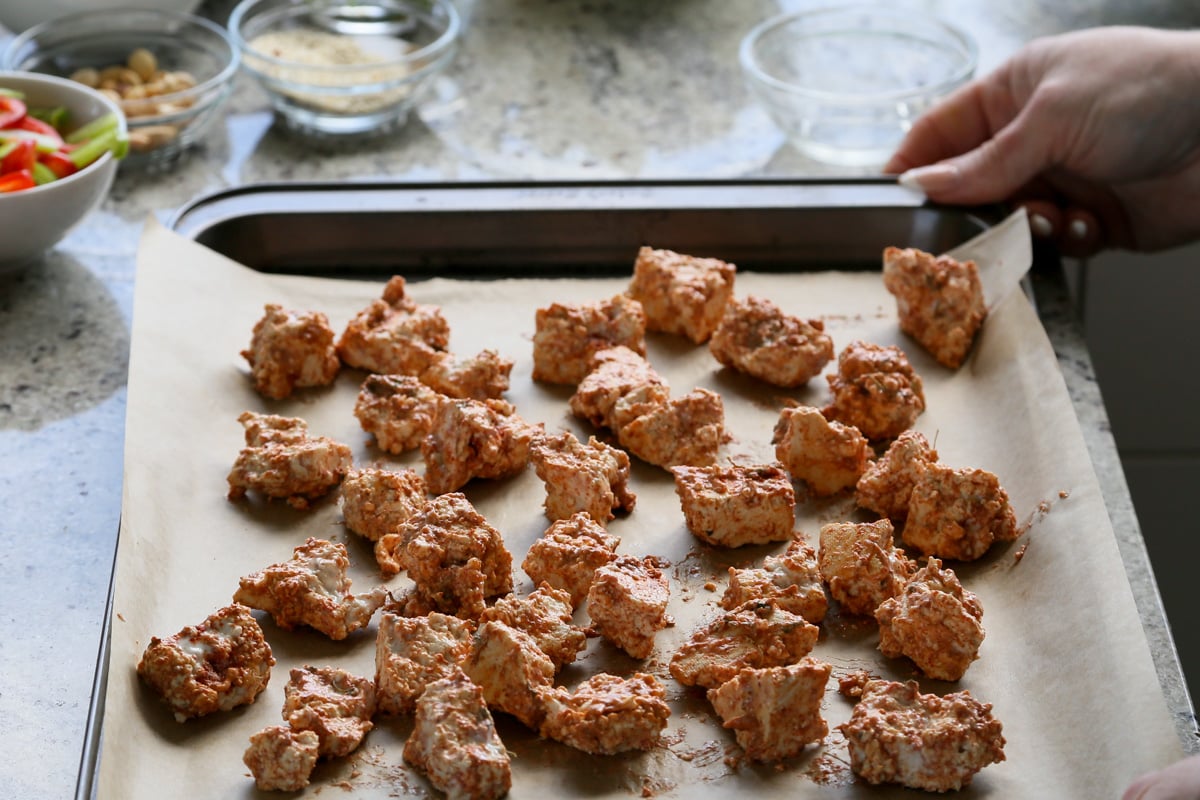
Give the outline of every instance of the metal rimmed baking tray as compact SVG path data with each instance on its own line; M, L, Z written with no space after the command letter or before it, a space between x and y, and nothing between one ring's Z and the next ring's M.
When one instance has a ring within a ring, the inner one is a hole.
M685 251L719 253L749 270L877 269L881 247L900 241L935 251L944 250L987 229L1000 216L989 210L934 209L889 181L772 181L609 184L345 185L289 185L245 187L202 198L177 213L170 223L176 231L245 265L264 272L382 278L398 271L412 278L443 276L487 279L506 276L619 275L629 270L629 253L647 241ZM95 754L85 754L80 790L88 797ZM103 680L107 658L102 656L98 676ZM93 722L92 735L99 737L99 723Z

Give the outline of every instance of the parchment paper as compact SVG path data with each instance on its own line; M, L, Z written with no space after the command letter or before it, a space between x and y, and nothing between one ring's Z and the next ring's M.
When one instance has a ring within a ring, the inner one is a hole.
M419 456L390 457L375 449L351 413L363 373L345 369L329 390L308 390L285 402L266 402L253 391L241 351L266 302L327 312L336 331L382 290L382 283L259 275L149 221L140 248L129 390L124 497L99 786L100 798L245 797L257 795L241 757L251 733L280 721L288 669L305 663L337 665L372 676L375 625L339 644L311 631L281 632L265 617L262 625L278 660L268 689L249 707L182 724L136 679L135 666L151 635L170 635L229 603L239 577L287 557L310 535L347 542L359 591L379 583L369 545L343 529L335 497L301 513L279 503L227 502L225 477L244 441L237 415L249 409L304 417L313 432L351 444L357 462L421 467ZM976 661L959 684L922 681L923 689L940 693L965 689L990 704L1005 727L1007 761L982 771L965 796L1085 798L1116 797L1133 776L1181 756L1093 471L1055 357L1032 307L1021 292L1008 292L991 312L970 360L957 373L943 369L897 329L894 303L877 274L815 273L788 275L738 274L736 292L770 296L789 313L824 319L838 351L855 338L902 346L925 381L928 409L917 422L949 465L986 468L999 476L1028 531L1022 539L956 571L982 602L987 635ZM595 758L539 738L502 713L496 715L501 735L514 756L513 798L620 795L705 796L745 791L764 797L914 796L901 789L873 790L853 780L838 725L852 708L836 691L836 677L858 668L901 681L917 676L910 662L881 657L875 623L829 614L814 655L835 665L823 709L831 735L779 768L737 762L737 748L699 693L677 685L667 671L670 654L698 623L715 615L729 565L754 565L783 545L723 551L700 544L687 531L667 472L635 462L636 510L608 526L622 538L619 552L668 558L675 626L660 633L655 655L639 664L598 639L558 680L571 685L596 671L648 670L665 679L674 711L661 748L647 753ZM567 411L570 388L534 384L530 378L534 309L552 303L602 299L623 290L628 279L467 281L436 279L409 287L418 302L439 304L452 327L451 350L466 355L490 346L516 361L509 397L526 419L585 436L592 431ZM674 337L650 336L649 358L678 394L703 385L723 395L732 439L723 456L746 462L772 461L771 432L781 407L791 400L820 405L829 397L824 379L788 393L720 368L707 351ZM405 768L400 752L410 722L382 717L356 755L319 765L307 793L372 798L430 794L426 780ZM542 514L543 486L531 469L507 481L472 481L465 493L504 535L516 565L549 523ZM1007 224L958 254L1029 265L1028 237L1023 225ZM864 518L848 496L814 503L798 487L797 526L813 543L823 522ZM518 566L517 590L533 588Z

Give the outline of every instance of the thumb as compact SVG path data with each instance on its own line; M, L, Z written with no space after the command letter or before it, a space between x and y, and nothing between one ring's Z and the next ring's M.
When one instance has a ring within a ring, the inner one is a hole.
M1052 157L1042 138L1031 134L1023 112L993 137L974 149L956 157L905 172L898 178L901 184L924 192L932 201L956 204L981 204L1005 200L1051 165Z

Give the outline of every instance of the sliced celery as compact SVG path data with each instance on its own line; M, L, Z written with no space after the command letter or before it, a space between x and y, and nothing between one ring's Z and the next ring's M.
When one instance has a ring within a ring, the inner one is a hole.
M35 162L32 169L33 179L37 185L42 185L57 180L57 176L51 169L41 162Z
M67 135L65 141L72 144L84 142L111 131L115 131L119 126L119 116L111 113L86 124Z

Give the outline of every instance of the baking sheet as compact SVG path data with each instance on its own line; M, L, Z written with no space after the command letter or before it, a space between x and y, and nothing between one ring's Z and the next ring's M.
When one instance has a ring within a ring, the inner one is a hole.
M312 632L285 632L263 622L278 661L269 687L251 707L180 725L137 680L133 669L150 636L171 634L228 603L240 576L282 559L310 535L346 541L357 589L378 583L369 546L343 530L334 500L300 513L280 504L227 502L225 476L243 442L237 416L246 408L305 417L313 431L351 444L357 462L420 466L419 457L389 457L373 448L350 412L363 374L345 370L334 387L271 403L254 394L239 354L266 301L325 311L337 330L382 289L380 283L266 275L245 269L149 221L139 254L127 429L125 490L98 790L99 798L150 798L183 791L190 797L249 797L257 794L240 758L250 734L279 721L287 670L302 663L331 664L372 675L374 627L338 644ZM1115 797L1134 775L1181 756L1085 447L1050 346L1026 297L1013 291L993 310L970 361L956 374L940 368L896 329L894 302L876 274L818 272L790 275L738 274L737 293L769 295L790 313L824 318L838 350L854 338L902 345L925 381L928 409L915 426L932 438L946 464L987 468L999 475L1029 533L957 572L982 603L987 634L978 659L958 685L923 681L926 691L972 690L1003 721L1008 761L985 769L964 796ZM700 544L686 532L668 473L639 463L633 472L637 509L608 526L623 539L618 552L668 557L675 627L660 633L655 656L639 664L594 639L581 661L559 677L570 685L598 670L646 669L665 678L674 711L662 747L649 753L595 758L543 740L498 713L501 734L514 756L513 798L541 795L723 794L735 791L802 797L910 796L900 789L869 790L853 781L838 732L779 769L737 762L737 748L698 694L677 685L665 670L671 653L699 622L714 616L728 565L754 564L783 546L721 551ZM533 310L552 301L588 301L613 295L628 283L623 279L424 281L410 287L418 302L440 304L452 328L451 349L466 355L490 346L516 361L509 396L526 419L586 436L591 431L566 410L570 390L530 382ZM706 351L670 337L651 336L648 356L678 394L702 385L722 393L733 439L724 455L744 461L771 461L770 434L781 405L794 400L821 405L828 396L822 379L794 393L774 389L719 368ZM356 797L417 796L431 792L424 779L404 767L400 752L407 721L382 717L356 755L318 766L309 794L344 790ZM916 677L909 663L880 656L873 624L830 614L814 654L835 665L823 712L833 729L852 708L835 691L837 676L859 667L896 680ZM548 523L541 511L543 486L531 470L507 481L471 483L465 493L503 534L517 564ZM814 541L822 522L857 517L850 498L808 503L798 494L798 528ZM1012 225L990 243L1005 258L1029 261L1022 229ZM518 591L532 588L518 570Z

